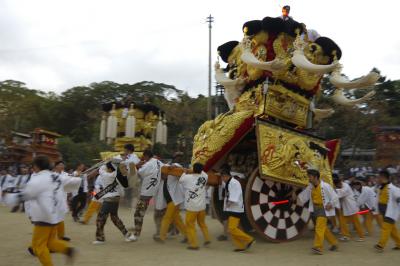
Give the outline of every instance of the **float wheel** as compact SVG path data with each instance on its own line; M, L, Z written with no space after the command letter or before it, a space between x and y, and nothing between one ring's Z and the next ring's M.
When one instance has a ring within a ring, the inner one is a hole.
M253 171L249 179L246 187L245 198L246 214L250 223L257 233L267 240L274 242L284 242L294 240L301 236L306 229L310 216L308 209L308 204L303 205L293 200L291 195L294 188L297 196L301 190L290 185L261 179L258 168Z

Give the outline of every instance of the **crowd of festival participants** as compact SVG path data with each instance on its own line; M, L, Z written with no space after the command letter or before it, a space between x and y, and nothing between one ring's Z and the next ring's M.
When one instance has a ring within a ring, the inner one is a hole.
M37 257L43 265L53 265L50 252L64 253L72 261L76 253L65 233L64 215L71 212L74 221L86 225L92 217L97 214L94 245L104 244L106 240L104 229L108 216L119 230L126 242L138 241L141 235L143 220L151 200L155 201L154 219L156 226L156 232L153 236L154 240L160 243L165 243L169 234L179 233L182 237L181 242L191 250L198 250L200 246L196 230L196 222L203 235L203 246L209 246L212 239L207 228L206 217L210 192L207 183L208 176L203 170L203 164L197 163L193 164L191 173L185 173L180 177L161 175L161 168L164 164L149 150L144 151L141 159L134 152L134 145L126 144L124 153L101 165L96 174L86 175L84 164L79 164L76 169L66 172L64 162L60 161L52 164L46 156L36 156L30 168L23 166L18 169L18 175L12 175L5 170L0 171L1 192L0 197L5 204L12 207L11 212L25 211L33 226L32 245L27 249L32 255ZM316 254L323 254L324 239L330 244L329 250L335 251L339 250L338 240L345 242L352 240L361 242L365 240L366 235L374 235L375 220L380 229L379 242L373 247L381 253L391 237L395 243L394 250L400 250L400 237L396 225L400 212L400 188L391 183L391 171L382 168L376 176L360 175L342 180L337 174L333 174L334 187L323 181L318 170L310 169L307 172L309 179L309 184L297 197L293 192L292 199L307 203L313 215L314 231L314 240L311 251ZM240 217L244 215L243 192L240 182L231 176L230 165L223 165L220 170L221 182L218 193L224 204L224 233L217 238L220 241L231 239L236 252L243 252L249 249L256 240L240 229ZM133 230L128 230L118 214L120 202L131 185L127 177L136 173L140 181L136 206L133 211L134 223ZM169 165L182 167L183 153L176 153ZM353 225L356 237L352 236L349 223ZM185 221L181 215L181 210L185 210ZM87 207L87 198L91 198ZM335 234L341 234L337 240Z

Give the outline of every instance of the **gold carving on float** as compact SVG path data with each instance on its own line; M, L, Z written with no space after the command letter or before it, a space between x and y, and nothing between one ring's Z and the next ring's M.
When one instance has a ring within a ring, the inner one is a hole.
M256 87L252 88L252 89L245 92L239 97L235 105L235 110L236 112L245 111L253 111L256 115L261 114L263 110L262 108L263 104L262 89L262 84L260 84Z
M192 164L197 162L205 164L216 152L220 151L225 144L233 137L236 131L245 120L253 115L253 111L245 111L232 113L228 113L222 114L217 117L213 120L207 121L199 128L198 132L194 138L193 151Z
M326 148L324 142L319 139L308 136L289 130L278 127L266 122L261 121L257 121L257 128L256 128L258 147L258 153L260 169L260 173L263 178L271 179L278 182L286 183L298 186L307 186L309 182L306 171L308 167L319 170L321 174L321 178L326 182L332 184L332 177Z
M268 91L266 101L266 114L288 122L304 127L306 126L309 107L310 101L300 95L288 90L280 85L270 85Z

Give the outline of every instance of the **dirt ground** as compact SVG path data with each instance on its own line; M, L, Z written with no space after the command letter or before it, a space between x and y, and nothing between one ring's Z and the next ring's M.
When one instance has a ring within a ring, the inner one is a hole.
M180 238L170 239L164 244L154 242L152 238L155 229L151 210L146 216L142 235L138 242L130 243L124 242L122 236L109 219L105 229L107 244L100 246L92 246L95 230L94 217L89 225L82 225L73 222L69 215L66 219L66 235L72 238L71 244L79 250L75 265L96 265L113 266L138 265L142 266L151 265L173 265L177 266L198 265L231 265L235 266L264 265L319 265L323 266L328 265L383 265L387 266L394 265L400 265L400 251L390 250L394 243L390 241L389 248L381 254L375 252L372 247L376 241L376 237L368 237L366 241L362 243L355 242L341 243L338 252L326 251L323 256L311 255L310 250L313 235L310 230L300 239L293 242L276 244L269 243L259 238L252 249L246 253L232 253L233 248L230 242L219 242L214 240L210 247L202 248L198 251L188 251L184 244L179 243ZM23 213L9 213L8 209L0 206L0 266L9 266L40 265L37 259L28 254L26 250L31 238L32 227ZM132 209L121 208L120 215L128 228L133 226ZM207 222L211 233L214 238L219 235L222 229L221 225L215 220L208 218ZM52 254L54 265L65 265L65 259L62 255Z

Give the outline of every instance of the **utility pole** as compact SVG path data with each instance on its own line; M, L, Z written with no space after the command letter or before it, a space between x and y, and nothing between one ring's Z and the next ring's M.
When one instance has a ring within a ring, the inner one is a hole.
M207 111L207 116L208 120L211 120L212 118L212 111L211 92L212 81L211 77L212 69L211 63L212 65L211 59L212 61L211 46L211 40L212 34L211 36L212 28L212 23L214 22L214 18L210 15L207 17L206 22L208 23L209 31L209 57L208 64L209 62L208 77L208 92Z

